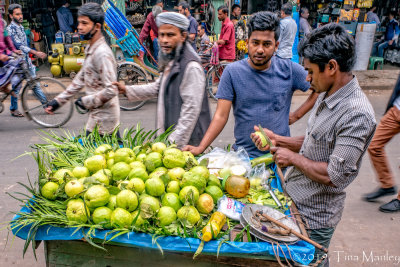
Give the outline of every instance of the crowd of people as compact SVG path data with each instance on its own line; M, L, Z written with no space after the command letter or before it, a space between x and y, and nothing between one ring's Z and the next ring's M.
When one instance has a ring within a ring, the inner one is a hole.
M304 66L291 61L293 40L292 36L298 27L291 17L292 7L286 4L282 6L281 16L267 11L261 11L252 15L247 22L248 57L227 65L221 77L217 94L218 101L216 111L212 118L205 89L205 75L195 45L198 37L204 45L209 43L204 26L197 23L190 13L186 2L179 3L179 12L162 12L162 2L158 1L146 21L146 29L142 30L141 40L146 39L152 30L159 47L158 60L160 75L152 84L128 86L116 80L116 62L110 47L106 44L102 31L105 15L99 4L93 3L84 4L78 11L78 31L89 43L86 52L86 59L79 73L65 91L51 100L44 106L47 113L52 114L85 87L85 96L78 98L75 102L80 108L89 110L89 118L86 125L88 135L97 126L101 135L111 134L118 126L120 117L118 93L123 93L132 101L157 98L156 127L160 131L173 127L174 131L168 138L179 147L198 155L204 152L219 135L227 123L232 108L234 117L234 148L243 147L252 158L271 151L277 164L286 168L285 188L308 223L309 237L327 248L342 215L346 195L345 190L354 180L359 172L364 153L368 150L382 185L380 189L365 196L365 200L372 201L382 196L397 193L384 151L384 146L394 135L400 132L400 81L396 86L386 114L376 129L374 110L351 71L355 61L355 41L342 26L332 23L313 30L303 21L300 26L304 34L299 47L299 54L304 60ZM235 27L239 22L240 10L234 7L232 21L228 16L228 8L222 5L218 10L218 18L222 23L221 35L218 41L220 59L235 61ZM13 21L8 28L12 43L6 34L0 37L0 45L4 57L8 51L25 54L37 53L26 46L26 42L21 33L22 15L20 5L10 5L10 17ZM291 138L289 126L308 112L310 117L305 135ZM290 112L292 95L297 90L309 93L309 97L296 111ZM265 146L254 132L260 129L255 125L261 125L275 147ZM400 211L400 192L398 198L380 207L383 212ZM324 252L316 250L314 261L319 260ZM307 20L308 9L301 9L301 17Z

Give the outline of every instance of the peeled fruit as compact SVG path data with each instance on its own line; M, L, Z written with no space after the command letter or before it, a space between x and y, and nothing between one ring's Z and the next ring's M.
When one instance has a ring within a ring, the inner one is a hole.
M128 189L132 190L140 194L145 190L145 184L142 179L138 178L134 178L130 180L127 187L128 187Z
M73 221L79 223L86 223L88 218L86 216L90 214L88 209L87 208L85 212L85 206L83 202L84 201L75 201L67 204L66 215L69 221Z
M218 201L224 194L220 187L212 185L207 187L206 186L205 192L210 195L213 199L215 204L216 203L218 202Z
M265 147L267 145L267 141L266 139L260 131L256 131L255 134L260 137L262 147Z
M184 174L180 183L181 188L182 187L189 186L195 186L198 190L199 192L203 192L207 184L207 182L205 178L189 171Z
M239 176L243 176L245 175L247 171L245 167L241 165L235 165L231 167L230 168L231 174L234 175Z
M79 166L75 167L72 171L72 176L79 179L80 178L86 177L90 176L90 172L89 172L88 168L82 166Z
M199 192L197 188L193 186L187 186L183 188L182 189L179 194L179 198L182 204L185 204L186 201L188 201L191 203L196 203L199 198Z
M103 155L95 155L85 160L84 165L90 172L91 173L95 173L98 171L107 167L106 161Z
M167 147L164 143L160 142L156 142L158 143L154 143L151 148L153 152L157 152L161 154L163 153L163 152Z
M246 178L242 176L237 176L233 175L228 178L225 183L225 190L230 194L235 197L240 198L244 197L248 194L250 187L250 181Z
M200 196L196 204L196 207L199 212L204 214L208 214L212 211L214 207L214 203L213 199L209 194L205 193L201 195Z
M112 210L113 210L117 207L116 204L116 195L111 195L109 199L109 201L107 205L107 207L111 209Z
M177 167L179 167L183 168L186 164L185 158L183 154L179 149L174 148L170 148L164 151L164 153L163 162L164 166L170 169Z
M132 170L139 168L141 168L145 170L146 170L146 168L144 164L142 163L144 162L138 161L134 161L130 163L129 166L130 166Z
M164 195L162 199L162 206L167 206L173 208L175 211L176 213L182 206L181 202L180 204L179 196L175 193L168 193Z
M94 223L100 225L104 228L111 228L111 216L113 211L110 208L106 207L97 207L92 214L92 218Z
M116 199L116 203L117 207L122 208L130 212L134 211L137 208L138 204L138 199L136 194L130 190L126 190L128 189L124 190L123 190L117 194Z
M184 169L180 167L175 167L177 168L170 169L167 174L168 174L168 175L170 179L175 181L179 181L181 180L183 175L185 172L185 170Z
M115 163L111 169L112 174L115 181L123 180L123 179L127 178L131 170L130 165L125 162L117 162L119 163Z
M122 162L128 163L128 164L134 161L135 161L136 157L135 154L132 149L128 148L120 148L114 152L114 161L115 163Z
M162 195L163 194L165 190L165 186L163 182L160 178L150 178L152 179L148 179L145 183L146 193L152 196L153 196L157 197Z
M68 197L73 197L77 195L83 191L84 189L84 185L78 180L72 180L66 184L64 190Z
M129 175L128 175L130 179L133 178L139 178L145 181L149 178L149 176L145 168L135 168L130 171Z
M146 157L144 161L144 163L148 172L152 172L157 168L162 166L162 156L160 153L156 152L150 152Z
M48 182L41 188L41 192L42 196L46 198L47 199L52 200L56 199L56 193L59 187L59 186L57 183L53 182Z
M84 196L85 201L88 207L91 208L95 208L106 205L109 201L110 195L108 190L102 185L92 185L86 192Z
M108 176L102 171L104 170L99 170L99 171L92 175L92 176L96 178L97 181L105 185L109 185L110 183Z
M190 172L200 176L206 179L206 181L208 181L210 174L209 169L208 171L207 167L203 166L197 166L193 167L190 171Z
M254 178L250 180L250 187L255 188L259 187L260 186L261 186L262 179L260 178Z
M65 176L73 177L73 175L71 171L67 169L61 169L57 170L53 175L53 178L56 178L57 179L59 184L62 184L64 182L65 178Z
M139 212L141 210L137 210L133 212L132 211L133 223L134 225L138 227L144 224L147 220L144 219ZM135 220L136 218L136 222Z
M133 219L132 215L126 210L121 208L117 208L112 212L111 217L111 226L114 228L128 228L132 225Z
M176 220L177 214L176 216L176 211L172 208L168 206L163 206L165 207L161 207L157 214L157 219L159 223L160 226L165 226L169 225Z
M215 185L216 186L221 187L221 183L219 179L216 175L212 174L211 174L209 178L209 180L207 186Z
M185 225L190 227L195 225L200 219L200 215L196 208L193 206L184 206L178 210L177 215L177 216Z
M95 149L94 154L99 155L104 155L108 153L108 152L112 150L112 149L111 145L107 144L103 144L99 146Z
M168 193L174 193L179 194L180 190L180 186L178 181L170 181L167 186L166 191Z
M159 200L157 198L150 196L145 196L140 202L139 207L141 212L141 216L146 219L151 217L155 215L161 207L160 204Z

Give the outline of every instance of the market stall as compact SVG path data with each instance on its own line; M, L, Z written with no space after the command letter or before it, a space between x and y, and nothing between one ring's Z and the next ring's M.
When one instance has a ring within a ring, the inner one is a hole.
M96 131L87 137L75 138L67 132L59 136L52 133L42 133L42 143L34 145L34 150L29 153L38 163L38 177L36 182L31 181L24 186L30 193L13 195L24 204L10 224L13 234L26 241L24 254L31 243L34 250L40 242L44 240L47 265L51 266L60 264L71 266L105 263L112 265L157 262L164 266L175 262L197 264L232 264L245 265L264 264L268 261L285 261L308 265L313 258L315 243L308 239L301 219L293 212L290 198L282 192L277 168L269 154L251 161L244 150L232 151L217 148L197 159L189 153L181 151L167 141L169 131L155 138L155 131L146 132L139 127L124 131L121 141L115 135L102 138Z

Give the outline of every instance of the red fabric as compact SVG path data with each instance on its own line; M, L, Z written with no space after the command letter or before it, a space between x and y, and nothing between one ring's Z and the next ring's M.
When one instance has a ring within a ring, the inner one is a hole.
M153 42L155 38L157 38L157 36L155 36L154 32L152 29L150 32L150 37Z
M0 22L0 53L10 55L12 51L13 52L17 50L16 49L13 44L12 40L10 36L4 37L4 23L2 22Z
M152 12L150 12L147 17L144 25L140 33L139 39L140 43L143 43L149 35L151 29L153 32L155 37L158 37L158 28L157 26L154 18Z
M220 37L220 40L224 40L226 41L224 45L219 45L219 59L222 60L232 59L233 61L235 58L235 33L234 26L230 19L226 18L222 25Z

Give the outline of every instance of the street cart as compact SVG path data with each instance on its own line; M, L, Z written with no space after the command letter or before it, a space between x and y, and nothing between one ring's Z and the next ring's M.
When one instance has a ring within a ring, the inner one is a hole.
M224 178L222 187L227 190L224 196L218 196L218 206L213 204L214 195L211 190L220 180L211 172L210 163L205 168L204 161L186 153L183 162L178 161L184 153L167 142L168 132L154 138L156 131L146 132L137 125L136 129L125 130L122 139L117 139L116 135L101 137L96 130L87 137L75 138L66 132L63 136L58 136L54 133L44 133L45 144L37 144L32 154L38 163L39 173L39 191L31 184L25 187L34 196L21 201L25 204L11 221L10 226L14 235L27 241L24 248L24 254L30 243L34 249L44 242L46 266L125 266L135 264L156 264L161 266L184 265L208 266L215 265L257 266L264 265L273 266L287 262L306 265L312 261L315 249L313 244L292 236L290 232L286 235L288 242L282 242L272 239L265 239L261 232L256 233L251 222L254 218L247 217L252 209L261 208L284 216L279 219L283 230L293 224L293 234L306 234L303 227L298 227L294 216L296 212L286 208L285 215L277 209L251 202L242 205L246 198L234 200L228 188L231 179L248 179L235 174L243 169L238 164L236 152L227 152L225 158L235 159L234 166L229 169L232 173ZM160 176L161 169L177 169L176 164L186 166L179 183L178 195L170 191L175 180L173 171ZM268 161L271 175L270 189L282 197L278 191L282 191L279 169ZM222 209L225 199L237 206L243 206L243 212L236 209L236 216L239 212L241 225L229 216L229 205ZM151 213L152 204L148 201L158 199L152 185L156 180L163 184L162 193L157 201L157 213ZM144 165L151 174L146 178L145 191L130 182L139 181L140 173L144 172L139 165ZM203 177L199 173L205 170L209 176L207 186L199 198L194 197ZM160 149L162 150L162 164L166 167L159 167L155 170L150 159L158 156ZM179 196L177 212L173 212L173 203L165 201L167 194ZM252 198L264 201L258 193L263 190L254 187L247 192ZM219 233L213 226L217 213L224 217ZM131 166L128 173L137 178L121 178L122 165ZM126 193L132 194L135 200L133 209L121 196ZM211 208L207 211L199 199L208 197L212 203ZM172 209L172 214L164 218L159 214L163 208ZM94 172L94 160L99 159L103 166L101 170ZM125 211L130 218L126 224L126 217L113 217L119 211ZM127 157L121 157L126 151L132 151L130 163L126 163ZM101 210L110 210L109 218L95 213ZM99 176L98 172L113 174L111 180L104 176ZM102 190L107 192L106 201L99 198ZM71 196L77 185L82 185L81 191ZM189 217L188 213L180 211L190 209L196 216ZM207 226L211 227L210 239L206 239ZM91 174L81 174L85 167ZM75 165L73 169L66 169L70 164ZM243 224L242 219L246 219L249 225ZM221 177L226 169L219 171ZM189 179L195 179L196 183L191 183ZM113 195L116 200L115 204L111 199ZM257 214L265 216L258 209ZM265 166L265 162L256 166ZM250 195L255 191L259 195ZM78 162L85 162L82 167ZM285 205L290 203L285 199ZM225 159L225 166L229 165ZM143 222L139 224L139 217Z

